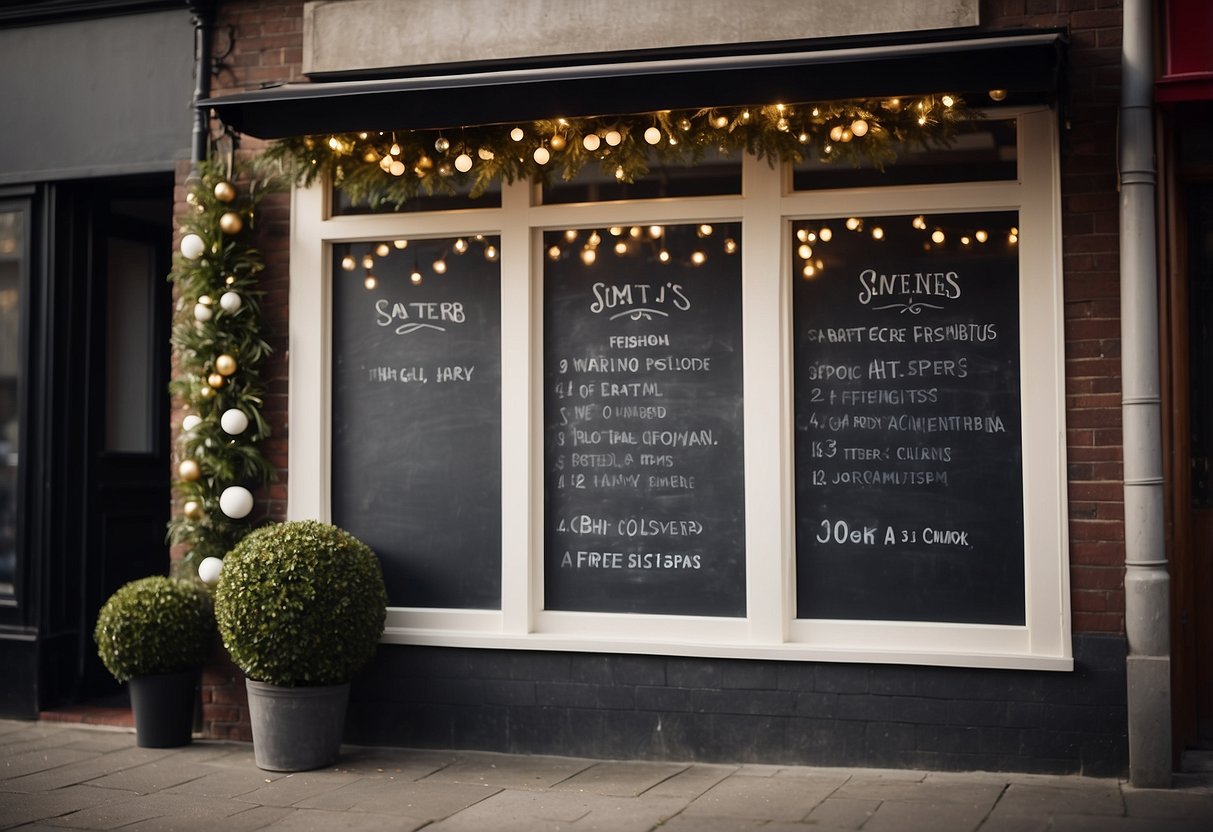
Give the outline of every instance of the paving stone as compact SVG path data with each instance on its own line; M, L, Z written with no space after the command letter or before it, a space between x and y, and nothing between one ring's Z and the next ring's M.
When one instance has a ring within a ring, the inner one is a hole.
M1124 816L1124 803L1116 781L1092 780L1085 782L1078 778L1055 778L1052 783L1042 784L1010 783L994 810L993 815L1012 814L1038 816L1050 816L1062 813L1109 816Z
M193 779L167 789L165 793L187 794L215 798L230 798L247 794L265 786L267 781L272 782L288 775L284 773L259 771L255 774L251 772L226 769L205 771Z
M1213 793L1192 791L1164 790L1137 790L1126 786L1122 790L1127 817L1195 819L1203 819L1213 830Z
M806 822L817 825L849 829L859 829L867 820L873 816L880 805L879 800L870 800L835 797L829 797L816 807L806 818Z
M457 761L426 777L425 781L475 784L515 789L546 789L579 773L593 765L593 761L573 758L541 756L515 758L504 755L477 754L473 755L462 755Z
M0 780L8 789L15 779L39 772L47 771L81 761L94 759L101 756L95 752L76 750L58 747L26 751L11 755L6 754L0 765Z
M27 794L0 791L0 828L7 828L35 821L43 821L113 801L130 798L132 794L88 786L74 785L50 792Z
M337 763L332 767L333 771L359 774L388 773L408 779L420 779L456 764L462 757L453 751L436 751L416 749L389 749L348 746L343 748Z
M1051 828L1051 819L1047 817L1040 817L1009 815L989 816L980 827L980 832L1048 832Z
M265 828L295 811L285 807L255 806L218 820L214 817L194 818L171 817L171 832L216 832L220 829L224 832L252 832ZM122 832L165 832L165 818L156 818L135 823L123 828ZM24 826L19 832L27 832ZM407 832L407 827L399 827Z
M198 796L161 794L143 795L117 792L122 797L54 819L53 823L72 828L105 830L151 819L160 819L163 826L175 826L180 821L209 821L213 827L223 828L225 817L246 811L247 807L236 803L218 802Z
M1051 832L1209 832L1209 826L1206 821L1183 819L1137 818L1061 814L1053 816L1050 828Z
M200 764L178 756L171 756L140 765L132 766L121 765L121 760L112 760L115 764L112 768L114 773L96 777L88 781L91 785L131 791L141 794L151 794L197 778L204 772ZM117 756L125 752L114 752L89 765L104 766Z
M881 803L872 817L863 827L864 832L974 832L988 815L988 807L967 802L947 802L916 800L888 800Z
M408 817L435 820L444 818L493 795L499 790L494 787L471 784L440 783L425 781L418 782L405 780L362 778L354 782L311 798L298 801L294 805L299 808L389 813L397 811Z
M362 779L359 775L340 772L310 772L290 774L283 776L273 772L266 772L253 768L263 782L258 788L240 795L239 801L260 805L291 806L300 801L310 799L348 784Z
M803 819L821 802L838 789L846 779L842 776L834 777L784 779L744 776L739 773L724 780L693 801L684 812L688 816L699 816L795 821Z
M690 799L697 797L738 770L737 767L720 765L696 764L688 767L674 776L656 785L645 794L650 797L679 797Z
M427 821L399 815L388 815L340 812L312 809L292 809L289 814L262 828L271 832L389 832L412 832L426 825Z
M984 813L989 811L1003 793L1004 785L996 783L939 782L927 781L918 782L885 779L873 780L854 778L841 787L834 796L883 801L912 801L936 803L957 803L981 808Z
M677 764L635 761L631 762L611 761L596 764L554 786L555 790L585 792L602 795L635 797L687 769L686 764Z
M427 832L480 832L489 829L499 832L529 832L535 830L599 830L617 832L645 832L657 826L683 808L685 801L673 798L622 798L588 794L549 792L504 791L476 805L427 828Z

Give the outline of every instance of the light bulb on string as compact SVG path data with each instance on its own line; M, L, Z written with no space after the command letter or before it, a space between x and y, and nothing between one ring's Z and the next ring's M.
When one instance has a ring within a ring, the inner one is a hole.
M651 145L656 145L660 143L662 136L661 130L655 126L651 126L645 130L643 135L646 142Z
M589 133L584 136L582 142L585 149L592 152L598 150L601 144L601 138L595 133Z
M498 251L496 247L492 245L488 245L485 249L484 254L486 260L491 261L496 261L498 258Z
M380 257L386 257L390 252L390 248L387 243L381 243L376 246L375 254Z
M467 241L463 238L457 238L453 245L454 250L459 254L463 254L467 251L468 245Z
M607 132L604 137L607 144L613 147L618 146L622 141L622 134L617 130L614 129Z
M663 236L664 232L663 226L659 225L651 225L648 229L649 236L654 239L657 239Z
M393 241L393 246L398 250L403 250L407 248L410 242L406 239L397 239Z
M975 239L980 243L985 243L988 239L988 233L984 230L977 230L974 235Z
M446 273L447 269L447 262L443 259L439 258L432 263L432 270L437 274L441 275Z
M375 263L373 256L369 254L365 254L362 259L362 267L369 270L373 268Z
M340 263L344 271L354 271L357 265L354 257L350 255L345 255Z
M561 256L561 251L559 247L554 245L548 249L547 253L550 260L554 261L558 261Z
M931 237L932 241L937 244L941 244L945 241L946 237L942 229L937 228L932 232Z
M454 165L457 170L462 173L467 173L473 166L473 161L470 155L466 153L462 153L456 157Z
M486 147L481 147L477 149L477 154L482 161L492 161L495 157L494 151Z
M851 217L846 220L845 225L848 230L853 231L861 230L862 222L858 217Z
M524 131L519 127L514 127L510 133L510 138L515 142L521 142L525 136Z
M737 250L737 242L731 238L726 238L723 245L724 251L728 254L734 254Z
M658 260L662 263L666 263L670 262L671 258L669 251L665 249L661 249L658 253Z
M626 254L628 250L627 242L621 241L615 243L614 250L617 255L622 256Z
M828 227L822 227L818 232L818 236L821 241L825 242L829 242L832 238L832 230Z
M564 232L564 236L567 242L572 242L576 240L578 236L578 231L575 229L568 229Z
M418 285L422 283L423 277L421 273L415 267L410 276L410 280L413 285Z
M367 274L364 279L364 287L368 290L374 290L377 286L377 278L372 274Z
M583 263L588 266L593 264L596 260L597 255L595 249L588 247L582 249L580 256Z
M633 238L639 238L643 233L642 229L638 226L632 226L629 230L629 236Z
M401 161L397 159L390 164L389 171L393 176L402 176L406 170L406 165Z
M702 251L697 250L692 253L690 258L693 265L700 266L704 264L707 258L706 254Z
M701 224L697 229L697 236L701 237L701 238L709 236L713 233L713 227L709 224Z
M804 260L807 260L811 258L813 253L812 247L806 243L799 246L797 252L799 257Z
M884 230L878 226L871 229L871 236L876 240L882 240L884 237Z

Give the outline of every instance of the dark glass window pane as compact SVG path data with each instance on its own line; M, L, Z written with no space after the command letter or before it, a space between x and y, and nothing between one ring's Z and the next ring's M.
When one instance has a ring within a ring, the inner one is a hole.
M22 378L21 348L22 278L27 266L23 211L0 211L0 596L13 594L15 585L17 526L20 509L18 482L19 461L20 401Z
M334 216L392 213L408 213L501 207L501 182L492 183L484 194L476 198L470 197L471 178L454 174L451 179L455 194L437 193L430 195L421 193L398 206L390 201L373 206L364 201L354 203L342 189L334 188L332 204Z
M598 164L587 165L571 180L565 181L556 173L542 188L542 200L544 204L566 204L588 202L725 195L741 194L741 176L742 164L740 156L726 156L714 150L707 151L695 166L671 165L661 164L655 153L650 155L650 171L631 184L617 180L611 171Z

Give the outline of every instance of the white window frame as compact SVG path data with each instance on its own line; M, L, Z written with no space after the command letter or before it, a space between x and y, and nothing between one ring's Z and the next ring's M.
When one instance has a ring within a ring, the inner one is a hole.
M998 114L1018 118L1019 180L792 192L790 168L744 157L741 195L541 206L535 187L522 181L503 185L501 207L440 212L331 216L328 189L322 184L292 192L291 242L288 518L329 520L332 247L347 242L485 234L500 235L502 362L502 594L500 610L389 608L384 642L469 647L1060 670L1072 670L1070 631L1059 152L1055 112L1041 106ZM997 210L1019 211L1019 301L1025 544L1026 623L1022 626L880 621L800 620L795 618L795 522L790 233L793 220ZM588 613L542 610L544 567L542 332L543 230L593 226L728 222L742 222L745 508L748 616L741 618Z

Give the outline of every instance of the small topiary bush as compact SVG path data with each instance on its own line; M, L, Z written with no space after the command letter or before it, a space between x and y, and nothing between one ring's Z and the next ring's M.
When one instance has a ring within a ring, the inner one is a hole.
M348 532L316 521L293 521L263 527L247 535L225 558L215 597L216 618L223 643L234 662L252 680L281 686L320 686L346 683L373 656L384 627L387 597L379 561L371 549Z
M160 576L152 576L124 584L109 598L100 611L94 632L94 637L102 663L120 683L134 677L178 672L202 666L212 648L216 626L210 593L197 582Z

